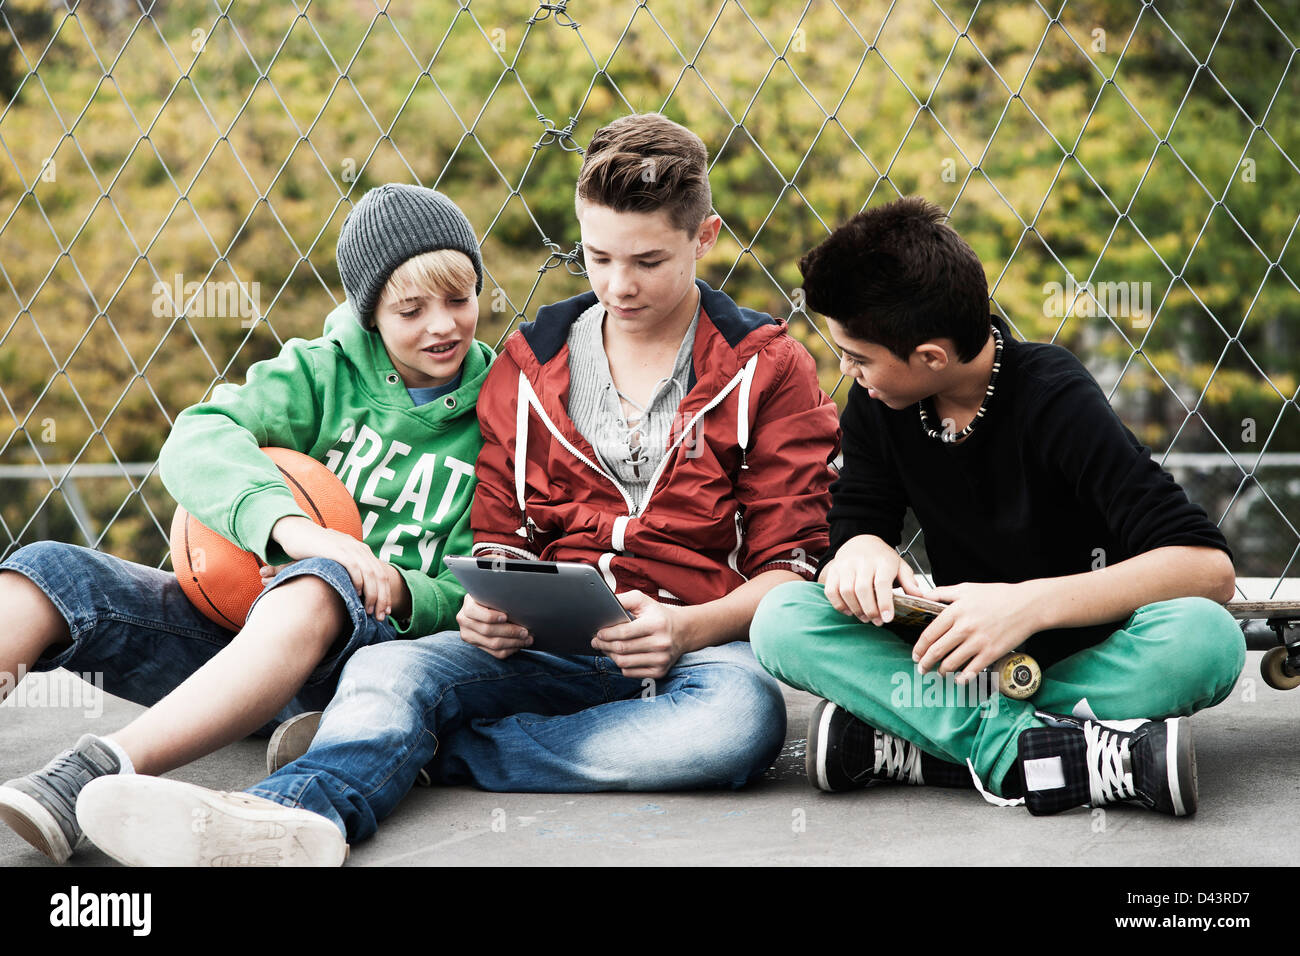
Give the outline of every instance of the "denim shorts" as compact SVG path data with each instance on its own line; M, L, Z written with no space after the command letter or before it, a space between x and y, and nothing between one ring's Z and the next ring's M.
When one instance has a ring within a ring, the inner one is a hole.
M104 691L144 706L152 706L212 658L233 639L234 633L209 620L190 603L173 573L134 563L80 545L48 541L25 545L0 564L0 569L19 572L39 586L67 621L72 644L53 648L33 665L33 672L64 668L79 675L93 674ZM266 586L258 600L269 590L302 575L314 575L333 587L344 601L352 623L350 634L341 633L325 659L315 668L297 695L259 734L268 734L277 724L300 712L324 709L332 697L344 663L360 648L397 638L391 619L379 621L367 613L345 567L329 558L310 558L289 564Z

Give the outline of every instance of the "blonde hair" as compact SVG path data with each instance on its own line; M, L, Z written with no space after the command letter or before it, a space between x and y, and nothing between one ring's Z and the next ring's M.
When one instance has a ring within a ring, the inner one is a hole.
M446 298L475 294L477 275L472 261L465 253L452 249L440 249L419 254L405 261L391 274L380 295L376 307L405 298L431 293Z

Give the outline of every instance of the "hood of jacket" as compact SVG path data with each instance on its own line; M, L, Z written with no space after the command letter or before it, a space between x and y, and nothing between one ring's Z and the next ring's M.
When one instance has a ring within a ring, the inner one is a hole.
M701 332L697 332L688 385L689 393L701 378L723 383L736 376L749 360L785 331L786 323L765 313L738 306L729 296L708 286L703 280L697 279L696 284L701 296ZM598 301L596 293L590 291L539 309L535 320L519 324L520 336L512 336L506 346L515 362L532 378L563 351L572 324ZM709 335L702 329L705 322L712 325L719 335Z

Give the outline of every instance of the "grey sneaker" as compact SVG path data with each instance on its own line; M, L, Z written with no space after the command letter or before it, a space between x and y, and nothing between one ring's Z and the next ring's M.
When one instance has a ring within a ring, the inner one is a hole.
M101 776L118 774L121 768L118 758L100 738L88 734L81 737L74 748L60 753L42 769L0 785L0 818L28 843L56 862L62 863L68 860L82 835L75 812L79 794L88 783Z
M305 754L308 750L318 729L323 713L318 711L299 714L280 724L269 739L266 755L267 770L268 776ZM416 783L424 787L432 787L432 780L423 768L418 772Z
M316 711L299 714L280 724L269 739L266 754L267 775L273 774L286 765L306 753L316 733L323 713Z
M290 807L252 794L220 792L176 780L142 775L123 775L92 780L77 803L77 817L88 839L112 858L128 866L200 866L225 867L296 866L341 866L349 852L343 833L330 819L305 809Z

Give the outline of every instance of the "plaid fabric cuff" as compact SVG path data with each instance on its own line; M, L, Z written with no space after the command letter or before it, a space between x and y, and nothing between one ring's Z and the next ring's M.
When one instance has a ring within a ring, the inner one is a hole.
M1086 760L1086 741L1083 733L1074 729L1047 727L1027 730L1020 735L1018 743L1020 769L1027 809L1033 815L1046 815L1089 804L1091 797Z

